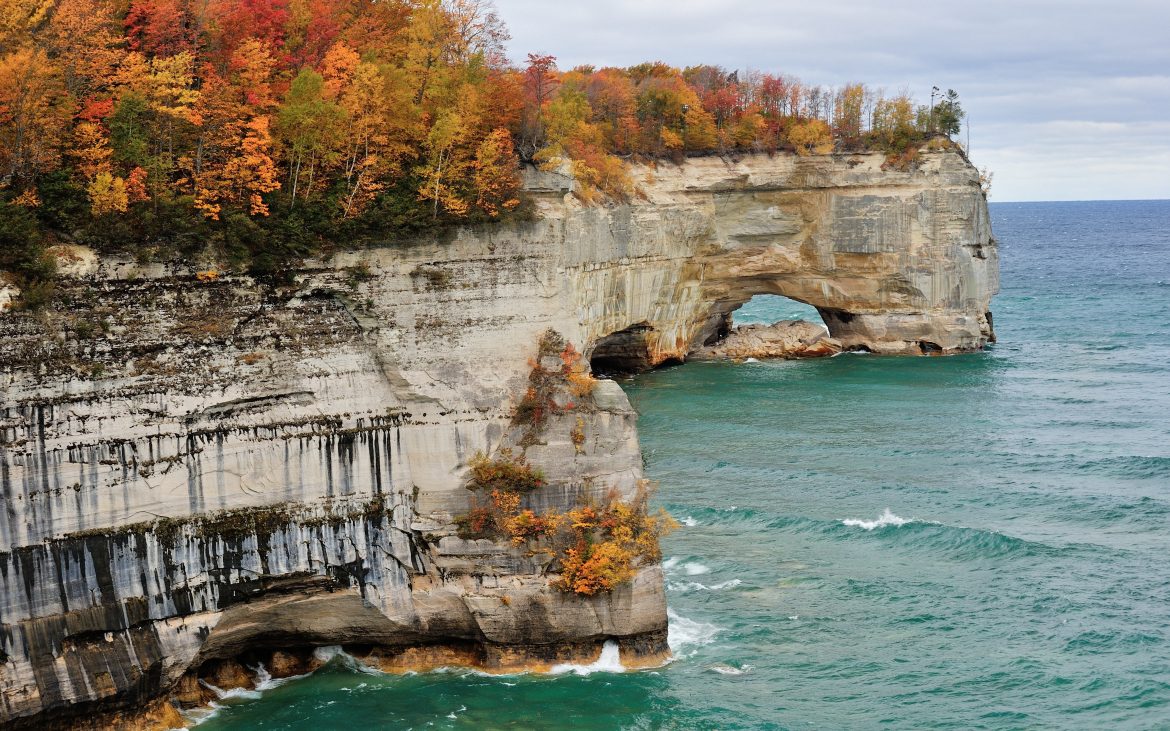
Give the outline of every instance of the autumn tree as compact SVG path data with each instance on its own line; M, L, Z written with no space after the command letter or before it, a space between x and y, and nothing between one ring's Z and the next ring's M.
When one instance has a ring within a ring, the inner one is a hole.
M268 215L268 208L262 196L279 188L278 175L272 157L272 142L269 116L275 105L271 84L274 61L264 42L249 38L233 55L229 62L230 76L224 80L208 69L198 109L201 132L195 158L192 162L196 208L209 218L218 219L225 205L243 209L252 215Z
M864 114L868 93L864 85L860 84L848 84L837 91L834 100L833 126L835 134L839 137L848 145L855 145L860 141L863 130Z
M888 150L901 152L910 146L917 137L918 133L915 124L915 114L913 102L907 94L901 94L896 97L877 101L874 107L871 129L871 136L874 141Z
M491 218L498 218L503 212L515 209L520 203L519 196L521 181L519 170L519 161L515 153L511 134L504 128L497 128L480 145L477 151L474 166L474 181L476 192L476 207Z
M310 69L303 69L293 81L283 104L278 113L276 127L281 142L286 152L288 184L286 190L290 200L294 205L299 192L307 200L312 194L321 169L333 164L339 156L338 150L345 113L335 102L324 99L324 77Z
M54 5L54 0L5 0L0 6L0 49L7 51L16 49L30 41L34 32L46 21Z
M151 56L170 56L182 53L194 54L198 47L199 38L206 20L192 0L133 0L130 4L124 20L126 40L130 49Z
M0 56L0 187L14 187L19 191L33 184L38 174L52 170L59 164L61 143L69 125L73 104L66 91L61 71L41 49L24 47Z
M115 77L118 64L123 55L121 48L123 39L114 18L113 7L105 0L60 0L55 7L44 35L46 49L59 61L66 88L75 98L106 97L110 81Z
M545 145L545 106L552 98L558 82L556 74L556 61L554 56L548 55L528 54L523 80L524 101L520 145L521 150L529 159Z
M793 125L788 134L789 140L799 155L822 154L832 152L834 146L831 131L828 124L824 120L818 119L811 119Z

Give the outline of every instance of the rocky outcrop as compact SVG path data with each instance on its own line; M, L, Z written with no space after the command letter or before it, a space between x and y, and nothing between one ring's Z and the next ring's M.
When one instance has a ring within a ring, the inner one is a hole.
M727 337L713 344L693 350L689 355L689 360L699 360L763 358L795 359L831 356L843 352L840 343L829 336L826 327L808 321L790 320L767 325L753 324L736 327Z
M377 654L384 665L403 657L471 656L487 668L594 653L603 641L618 641L627 661L665 653L666 611L660 566L644 565L629 585L584 598L551 588L549 563L507 543L460 539L453 521L468 508L467 463L473 454L513 446L544 471L547 486L525 498L533 509L564 509L583 500L635 495L643 474L633 412L617 384L604 380L576 408L551 414L535 437L514 422L542 332L556 330L601 365L639 369L677 360L728 332L731 312L757 293L781 294L815 305L842 347L899 353L977 350L992 336L987 303L997 287L996 250L976 172L958 153L924 153L915 172L884 171L882 155L748 157L735 163L712 158L634 171L644 196L629 205L589 208L576 202L567 177L532 172L528 186L541 215L534 222L460 229L433 241L395 242L305 265L281 282L265 282L201 267L92 258L74 249L51 312L0 314L0 723L32 725L138 706L182 687L242 654L341 644Z

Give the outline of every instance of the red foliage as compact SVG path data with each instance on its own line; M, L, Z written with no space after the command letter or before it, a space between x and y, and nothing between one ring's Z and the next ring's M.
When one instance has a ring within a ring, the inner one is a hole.
M127 41L130 48L150 55L171 56L184 52L192 52L196 50L201 25L189 0L133 0L124 21Z

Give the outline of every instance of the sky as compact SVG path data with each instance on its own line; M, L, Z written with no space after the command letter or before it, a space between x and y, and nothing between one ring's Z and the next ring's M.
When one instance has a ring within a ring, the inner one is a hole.
M792 74L811 84L836 85L858 81L893 93L908 90L925 104L932 86L956 89L968 117L972 161L993 172L992 201L1084 200L1170 198L1170 0L1017 0L970 0L962 3L933 0L596 0L583 2L536 0L494 0L511 33L510 56L521 63L529 52L553 54L563 70L582 64L626 66L656 59L681 67L700 64Z

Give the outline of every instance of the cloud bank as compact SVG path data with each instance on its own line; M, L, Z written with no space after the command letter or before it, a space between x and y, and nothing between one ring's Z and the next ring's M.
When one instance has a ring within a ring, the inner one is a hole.
M844 0L816 3L767 2L763 0L596 0L586 3L551 3L546 0L495 0L512 33L509 52L518 62L529 52L553 53L563 69L580 64L623 65L658 59L681 67L702 63L795 74L807 82L834 85L856 81L894 92L906 88L925 100L932 85L958 90L969 117L972 158L995 173L993 200L1044 200L1170 198L1170 3L1165 0L1120 0L1112 3L1042 0L946 3L905 0L879 3Z

